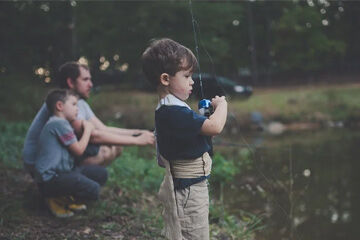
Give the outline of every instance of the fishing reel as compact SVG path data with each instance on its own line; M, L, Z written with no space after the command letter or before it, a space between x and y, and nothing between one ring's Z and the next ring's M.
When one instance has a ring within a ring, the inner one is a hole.
M208 119L209 117L214 111L212 104L211 106L211 101L207 99L203 99L199 101L198 105L199 113L202 115L207 117Z
M209 118L210 116L214 111L214 109L212 105L211 106L211 101L207 99L203 99L199 101L198 106L199 112L200 114ZM208 143L210 147L209 151L208 152L210 156L213 156L213 150L212 137L208 136L206 138Z

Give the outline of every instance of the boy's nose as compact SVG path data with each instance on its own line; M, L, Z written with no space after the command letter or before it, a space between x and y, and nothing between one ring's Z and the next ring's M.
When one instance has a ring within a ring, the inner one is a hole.
M194 82L192 78L190 78L190 85L193 85L194 83Z

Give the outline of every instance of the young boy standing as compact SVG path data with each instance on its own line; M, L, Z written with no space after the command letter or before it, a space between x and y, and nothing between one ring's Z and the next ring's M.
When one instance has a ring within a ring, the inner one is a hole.
M214 97L211 103L215 112L208 118L194 112L185 102L191 93L193 84L192 75L194 69L197 65L197 61L191 50L170 39L161 39L151 43L142 56L143 70L150 83L156 87L160 100L155 112L156 135L159 165L166 166L166 174L159 191L159 197L164 205L165 236L170 239L183 240L181 239L204 240L209 239L209 225L208 221L209 203L207 180L210 174L212 161L208 153L210 149L207 137L219 134L225 125L227 113L227 103L224 97Z
M70 123L77 118L78 110L77 102L78 100L77 96L69 90L59 89L49 93L46 99L46 104L51 115L40 134L35 165L35 178L50 210L56 217L68 217L73 215L72 210L78 210L87 208L82 204L77 204L74 199L80 201L95 200L99 197L100 186L106 182L107 178L107 172L105 168L94 165L89 166L75 167L75 156L81 156L86 148L92 131L94 127L90 122L83 120L83 134L78 142ZM59 197L63 197L60 201Z

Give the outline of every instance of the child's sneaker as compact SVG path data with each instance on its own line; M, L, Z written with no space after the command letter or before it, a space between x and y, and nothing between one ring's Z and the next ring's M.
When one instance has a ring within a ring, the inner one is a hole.
M84 204L79 203L73 198L75 197L70 196L69 198L69 202L67 206L68 209L75 211L82 211L87 209L86 205Z
M73 204L69 204L68 207L67 205L68 209L75 211L79 211L86 210L87 208L85 204L81 204L71 203Z
M49 198L45 199L47 205L53 215L60 218L65 218L73 216L74 214L73 212L65 208L65 206L63 198Z

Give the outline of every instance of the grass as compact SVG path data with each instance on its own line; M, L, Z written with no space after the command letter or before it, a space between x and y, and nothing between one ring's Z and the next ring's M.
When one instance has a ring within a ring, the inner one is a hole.
M340 85L340 84L269 88L257 88L249 99L245 101L234 97L228 97L229 105L229 112L242 127L250 123L250 113L255 112L260 112L266 121L279 121L284 123L303 122L314 122L323 123L327 121L360 122L360 102L357 98L360 94L360 83L349 83ZM88 101L97 115L104 121L129 128L141 128L154 129L154 112L158 99L155 92L142 92L134 90L123 89L120 85L114 86L102 86L99 91L94 92ZM47 85L35 78L28 80L28 76L12 75L4 76L0 84L0 115L3 121L30 121L40 107L47 92L54 85ZM191 98L188 103L197 110L197 100Z
M21 153L24 141L24 137L29 126L29 123L21 122L13 123L15 122L0 122L0 161L6 165L15 168L20 168L23 166L19 163L19 159L21 159Z
M230 100L229 110L234 112L239 116L255 111L261 112L266 120L281 120L285 122L298 122L331 120L338 121L344 121L352 119L360 120L360 101L357 100L360 93L360 84L348 84L346 85L316 86L308 87L302 87L271 89L263 89L255 90L254 95L245 102Z
M123 153L109 168L109 173L110 177L109 181L109 185L120 188L124 189L127 191L132 191L141 192L145 190L150 193L154 193L154 189L158 189L162 180L162 176L164 175L164 170L158 167L155 158L155 153L154 149L149 147L144 149L141 149L137 147L127 147Z
M37 191L22 170L21 151L25 134L31 120L40 106L47 89L43 85L41 88L28 85L22 88L20 83L15 83L9 87L0 89L0 114L2 118L0 124L0 178L1 182L0 209L0 227L5 230L0 233L0 238L11 239L32 239L40 236L44 239L122 239L162 239L160 233L162 225L161 207L156 199L156 193L162 180L163 170L157 167L153 148L126 148L122 156L115 161L109 169L110 176L108 184L103 188L101 200L93 204L85 215L79 215L67 222L60 222L49 215L45 210L38 206L38 197L32 193ZM249 120L250 113L256 111L261 112L266 121L278 120L287 123L295 122L360 121L360 102L358 98L360 91L360 84L339 85L274 89L256 89L253 95L246 102L233 98L229 98L229 111L241 124ZM97 94L93 94L89 101L95 113L111 125L132 128L141 128L154 129L154 110L158 100L156 94L133 91L125 91L106 87ZM254 239L254 233L264 227L259 217L245 212L234 215L227 212L221 201L212 198L210 212L211 232L213 239ZM221 182L231 183L234 176L249 166L249 153L242 149L232 150L242 152L219 154L215 156L214 169L210 184L215 187ZM231 161L231 155L242 156L242 161ZM43 229L45 233L33 232L33 227ZM195 110L197 101L190 100L190 104ZM54 225L59 229L50 233Z
M164 170L158 167L155 158L155 150L151 147L127 147L119 158L117 158L109 168L109 180L102 190L100 200L89 205L89 210L82 214L76 214L73 218L64 220L53 218L41 203L41 199L34 183L22 168L21 151L24 139L29 123L21 122L17 123L0 122L1 133L0 138L0 179L1 185L0 206L0 226L3 230L0 234L0 238L10 239L58 239L163 239L161 232L163 221L161 214L162 208L156 196L158 190L164 174ZM263 225L258 217L244 214L237 217L227 212L222 204L215 200L211 200L210 217L212 239L249 239L253 239L255 231L259 230ZM215 171L211 180L215 185L218 181L230 182L238 171L233 160L226 161L219 153L215 157L216 165L220 172ZM226 179L221 178L226 173ZM38 231L33 231L34 227Z

